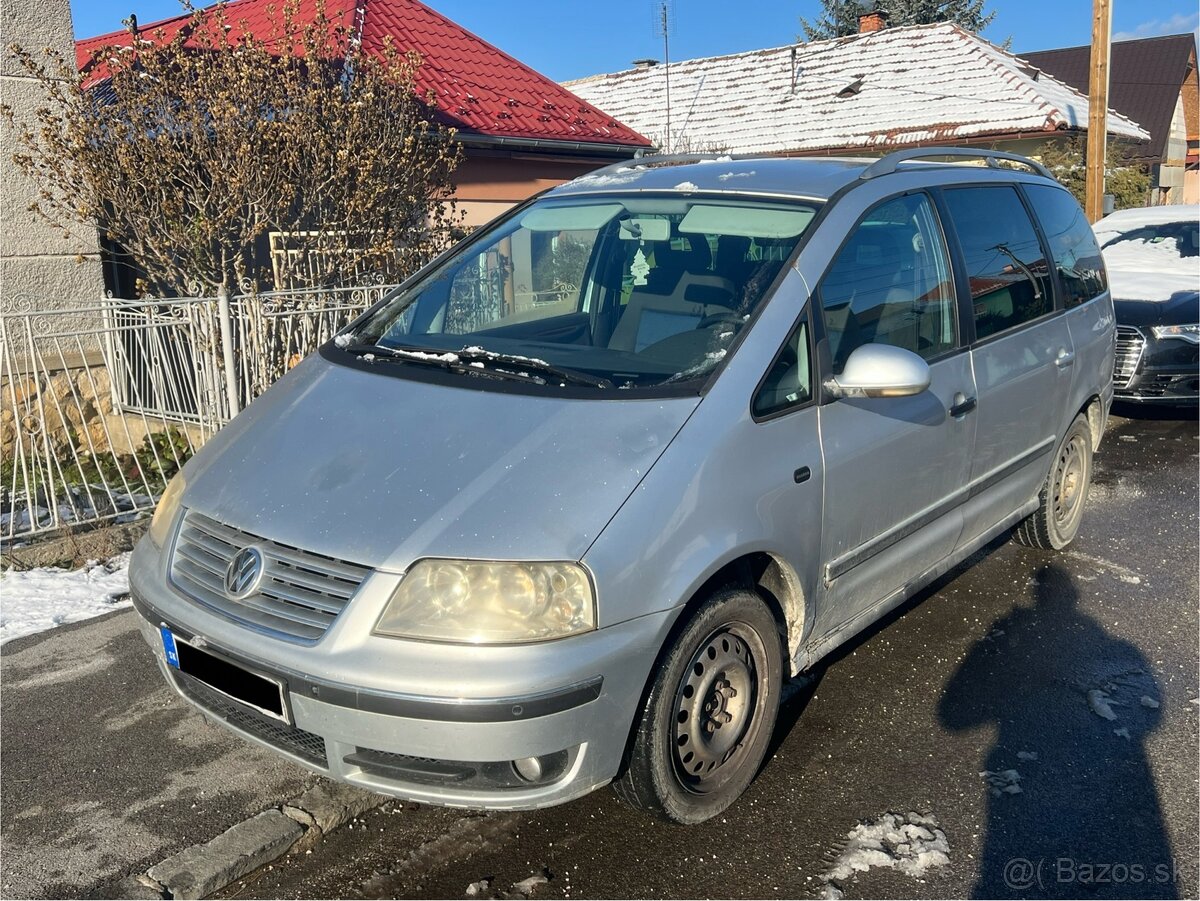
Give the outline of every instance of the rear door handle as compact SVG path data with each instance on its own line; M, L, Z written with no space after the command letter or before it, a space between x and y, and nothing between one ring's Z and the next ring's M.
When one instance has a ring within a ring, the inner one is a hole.
M977 405L977 397L963 398L961 393L956 396L954 405L949 408L949 415L952 417L958 417L966 414L974 410Z
M1073 365L1075 358L1074 352L1063 349L1059 351L1054 363L1058 368L1063 369Z

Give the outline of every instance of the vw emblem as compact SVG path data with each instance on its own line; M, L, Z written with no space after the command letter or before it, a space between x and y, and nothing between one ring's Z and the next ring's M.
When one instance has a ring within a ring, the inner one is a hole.
M242 599L249 595L257 588L263 574L264 560L261 552L257 547L251 546L243 549L234 556L227 568L224 579L225 592L232 599Z

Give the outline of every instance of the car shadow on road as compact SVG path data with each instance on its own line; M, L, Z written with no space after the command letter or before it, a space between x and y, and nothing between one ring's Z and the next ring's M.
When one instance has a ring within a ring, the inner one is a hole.
M1179 897L1172 853L1144 743L1160 722L1160 694L1149 663L1132 643L1109 635L1099 621L1080 610L1078 589L1066 569L1050 563L1037 570L1032 607L1017 607L995 621L984 637L976 642L948 683L937 711L942 725L953 732L993 726L997 737L984 762L980 789L987 793L987 816L979 876L972 895L978 898L1037 897Z

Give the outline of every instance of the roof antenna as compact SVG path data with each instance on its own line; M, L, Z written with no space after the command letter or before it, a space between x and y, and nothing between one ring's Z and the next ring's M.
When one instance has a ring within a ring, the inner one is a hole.
M659 0L656 15L656 27L658 34L662 37L664 46L664 73L666 89L666 115L665 152L670 153L672 147L671 122L670 75L669 34L674 25L674 0Z

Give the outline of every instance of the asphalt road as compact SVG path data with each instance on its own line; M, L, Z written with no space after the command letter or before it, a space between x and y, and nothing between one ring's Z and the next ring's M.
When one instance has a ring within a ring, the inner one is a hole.
M1113 420L1102 447L1081 535L1066 554L1036 552L1000 540L844 649L792 695L782 714L773 756L743 799L719 819L695 828L665 826L621 804L607 790L550 811L488 816L390 802L330 835L308 854L293 856L228 888L225 897L464 897L475 882L474 897L856 897L1196 897L1198 893L1200 662L1198 642L1198 448L1196 419L1181 422L1141 415ZM3 663L3 895L113 895L121 879L301 789L310 777L211 728L163 690L126 613L110 619L6 645ZM850 830L890 813L933 817L948 846L948 861L917 875L882 866L829 880Z

